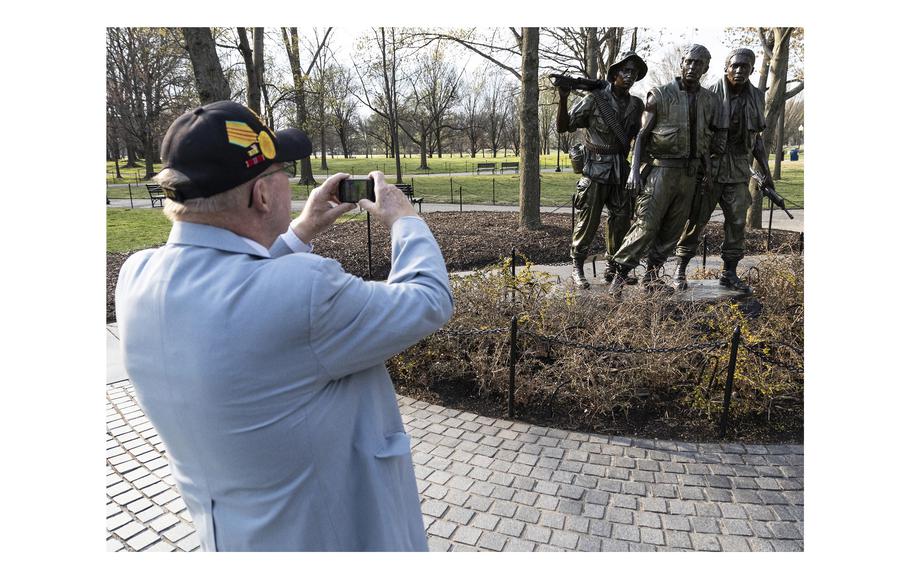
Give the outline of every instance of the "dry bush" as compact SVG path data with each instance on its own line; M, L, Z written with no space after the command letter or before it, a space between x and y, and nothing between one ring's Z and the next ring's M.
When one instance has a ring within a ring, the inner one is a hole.
M756 430L801 429L802 413L802 364L803 326L803 259L795 255L767 255L749 274L756 294L746 303L697 303L630 293L620 303L606 296L556 286L550 276L530 270L529 262L512 278L508 258L495 266L452 281L457 310L448 326L395 358L389 366L397 383L405 392L434 394L450 405L460 397L474 397L504 411L509 381L509 323L513 314L517 316L520 330L515 399L518 418L542 418L563 427L608 431L620 422L659 420L672 434L674 425L685 424L707 432L715 427L720 413L730 349L728 345L735 325L740 325L744 346L739 350L731 409L733 423L750 424L750 435ZM776 362L772 366L752 354L757 351Z

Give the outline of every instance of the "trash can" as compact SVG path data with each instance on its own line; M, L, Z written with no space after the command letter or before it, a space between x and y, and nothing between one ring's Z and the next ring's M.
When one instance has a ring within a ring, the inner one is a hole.
M798 148L792 148L790 152L790 161L798 161L799 157L799 152Z

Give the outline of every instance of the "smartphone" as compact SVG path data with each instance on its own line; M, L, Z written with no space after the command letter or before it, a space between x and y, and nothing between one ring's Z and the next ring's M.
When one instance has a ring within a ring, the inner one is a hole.
M339 197L339 201L343 203L356 203L362 199L367 199L375 202L374 181L372 178L364 179L354 179L348 178L341 181L338 191Z

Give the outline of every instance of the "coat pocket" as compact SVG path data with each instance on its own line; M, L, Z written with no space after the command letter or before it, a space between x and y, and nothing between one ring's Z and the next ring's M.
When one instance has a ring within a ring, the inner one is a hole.
M679 134L680 130L679 126L665 126L653 129L651 133L650 148L652 154L659 155L675 155L681 151L681 142Z
M374 455L377 458L388 458L410 454L410 438L405 432L396 432L386 436L384 442Z

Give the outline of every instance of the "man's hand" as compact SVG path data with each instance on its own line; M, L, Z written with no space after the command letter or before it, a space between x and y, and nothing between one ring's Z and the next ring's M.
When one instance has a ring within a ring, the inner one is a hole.
M417 214L407 197L394 185L387 184L383 172L375 171L368 174L374 181L375 202L365 199L359 201L360 207L375 216L385 227L390 228L399 218L407 216L416 216Z
M330 177L320 186L311 192L302 212L296 219L291 222L291 228L299 239L305 243L310 243L313 238L328 228L342 215L354 209L356 205L349 203L342 204L338 200L338 186L342 180L351 176L345 173L337 173Z
M558 87L558 92L560 99L566 100L572 91L570 88L566 87Z

